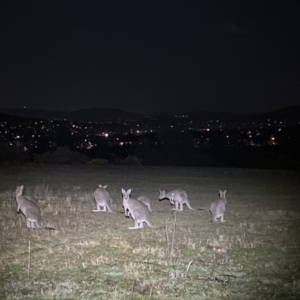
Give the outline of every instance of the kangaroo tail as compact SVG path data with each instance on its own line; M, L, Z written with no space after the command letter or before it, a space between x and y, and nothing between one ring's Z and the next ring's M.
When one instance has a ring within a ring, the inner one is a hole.
M186 203L187 207L191 210L194 210L194 207L193 209L188 201Z

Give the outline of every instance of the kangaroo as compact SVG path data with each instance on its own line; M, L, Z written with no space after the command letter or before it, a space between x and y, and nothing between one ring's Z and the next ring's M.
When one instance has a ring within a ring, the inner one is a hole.
M42 225L41 218L41 211L37 203L34 202L23 196L23 191L24 187L23 185L16 187L16 193L15 191L16 196L16 200L18 205L17 208L17 212L21 211L25 217L26 219L28 229L29 228L38 228L54 230L54 228L46 227Z
M152 212L151 201L148 197L144 196L140 196L135 199L138 200L144 203L148 208L149 212Z
M210 206L210 211L212 215L212 221L215 222L219 217L221 222L226 222L224 219L224 215L227 202L226 197L226 190L223 191L219 190L219 199L212 202Z
M165 190L159 191L160 192L159 199L160 200L167 198L168 198L171 204L174 205L175 202L175 208L171 209L173 210L182 211L183 209L183 204L187 204L186 205L190 210L194 210L191 206L188 199L187 194L184 190L180 189L175 189L171 191L166 193Z
M122 187L123 204L125 211L125 216L127 211L128 211L127 217L130 213L131 218L135 221L135 226L133 227L127 227L130 229L136 229L143 228L143 223L146 222L149 227L154 227L150 221L149 218L149 211L147 207L143 202L136 199L130 198L131 190L130 188L127 192Z
M97 212L106 212L108 209L108 212L115 212L112 207L111 204L112 204L112 200L107 190L106 191L107 185L103 186L99 184L99 187L95 190L94 195L93 193L96 203L97 209L92 211ZM100 208L103 207L103 209Z

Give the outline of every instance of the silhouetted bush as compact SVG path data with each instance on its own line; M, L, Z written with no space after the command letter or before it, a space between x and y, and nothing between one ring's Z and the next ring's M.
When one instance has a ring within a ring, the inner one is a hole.
M33 160L35 163L54 164L79 164L86 163L88 159L87 158L86 156L77 152L73 152L67 147L58 147L54 152L50 152L50 151L37 155L34 156Z
M27 161L28 160L28 156L27 155L23 150L22 148L17 147L6 144L8 143L1 142L0 145L0 163L3 164L22 163Z
M115 161L114 163L120 165L135 165L133 166L143 165L140 159L136 156L129 156L124 159L120 159Z
M95 159L93 159L88 161L88 164L93 165L108 165L108 160L99 158Z

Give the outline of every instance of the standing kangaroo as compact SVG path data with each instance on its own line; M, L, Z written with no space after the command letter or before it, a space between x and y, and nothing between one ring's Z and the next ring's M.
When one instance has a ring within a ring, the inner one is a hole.
M107 190L106 191L107 185L103 186L99 184L99 187L95 190L94 195L93 193L96 203L97 209L92 211L97 212L106 212L107 210L110 212L115 212L112 207L111 205L111 201L112 202L109 194ZM103 209L100 208L103 207Z
M171 204L173 205L175 202L175 208L171 209L173 210L182 211L183 209L183 204L187 204L186 205L190 210L194 210L191 206L189 202L187 194L184 190L180 189L175 189L171 191L166 193L165 190L159 191L160 192L159 199L160 200L167 198L169 199Z
M151 201L148 197L144 196L140 196L135 199L138 200L144 203L148 208L149 212L152 212Z
M149 218L149 212L148 208L143 202L136 199L130 198L131 190L130 188L127 192L123 189L122 188L123 204L126 216L127 211L129 211L127 215L131 214L130 215L135 222L135 226L133 227L129 227L129 229L136 229L143 228L143 223L145 222L150 227L154 227L150 221Z
M18 205L17 210L17 212L21 211L24 215L26 219L28 229L29 228L37 228L52 229L52 230L55 228L46 227L42 225L41 218L41 211L37 203L34 202L23 196L23 191L24 187L23 185L16 187L16 193L15 191L16 196L16 200Z
M219 199L212 202L210 206L210 211L212 215L212 221L215 222L219 217L221 222L226 222L224 219L224 215L227 202L226 197L226 190L223 191L219 190Z

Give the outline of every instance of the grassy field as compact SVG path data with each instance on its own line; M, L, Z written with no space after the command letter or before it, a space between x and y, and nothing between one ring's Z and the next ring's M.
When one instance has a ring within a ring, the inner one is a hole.
M300 172L290 171L235 169L216 169L168 167L76 166L21 166L0 168L0 299L195 299L300 299L300 205L299 192ZM147 195L152 201L151 222L158 228L127 229L135 224L132 219L126 218L122 212L121 188L132 188L132 197ZM44 224L55 227L56 231L31 229L27 228L24 216L16 212L17 207L14 193L17 185L25 185L25 194L31 196L41 207ZM158 201L159 189L171 190L180 187L186 191L195 210L191 211L184 204L184 211L174 213L168 200ZM119 213L100 213L92 212L96 207L92 194L99 184L108 185L108 190ZM228 205L225 215L226 223L210 223L209 203L218 198L218 189L226 189Z

